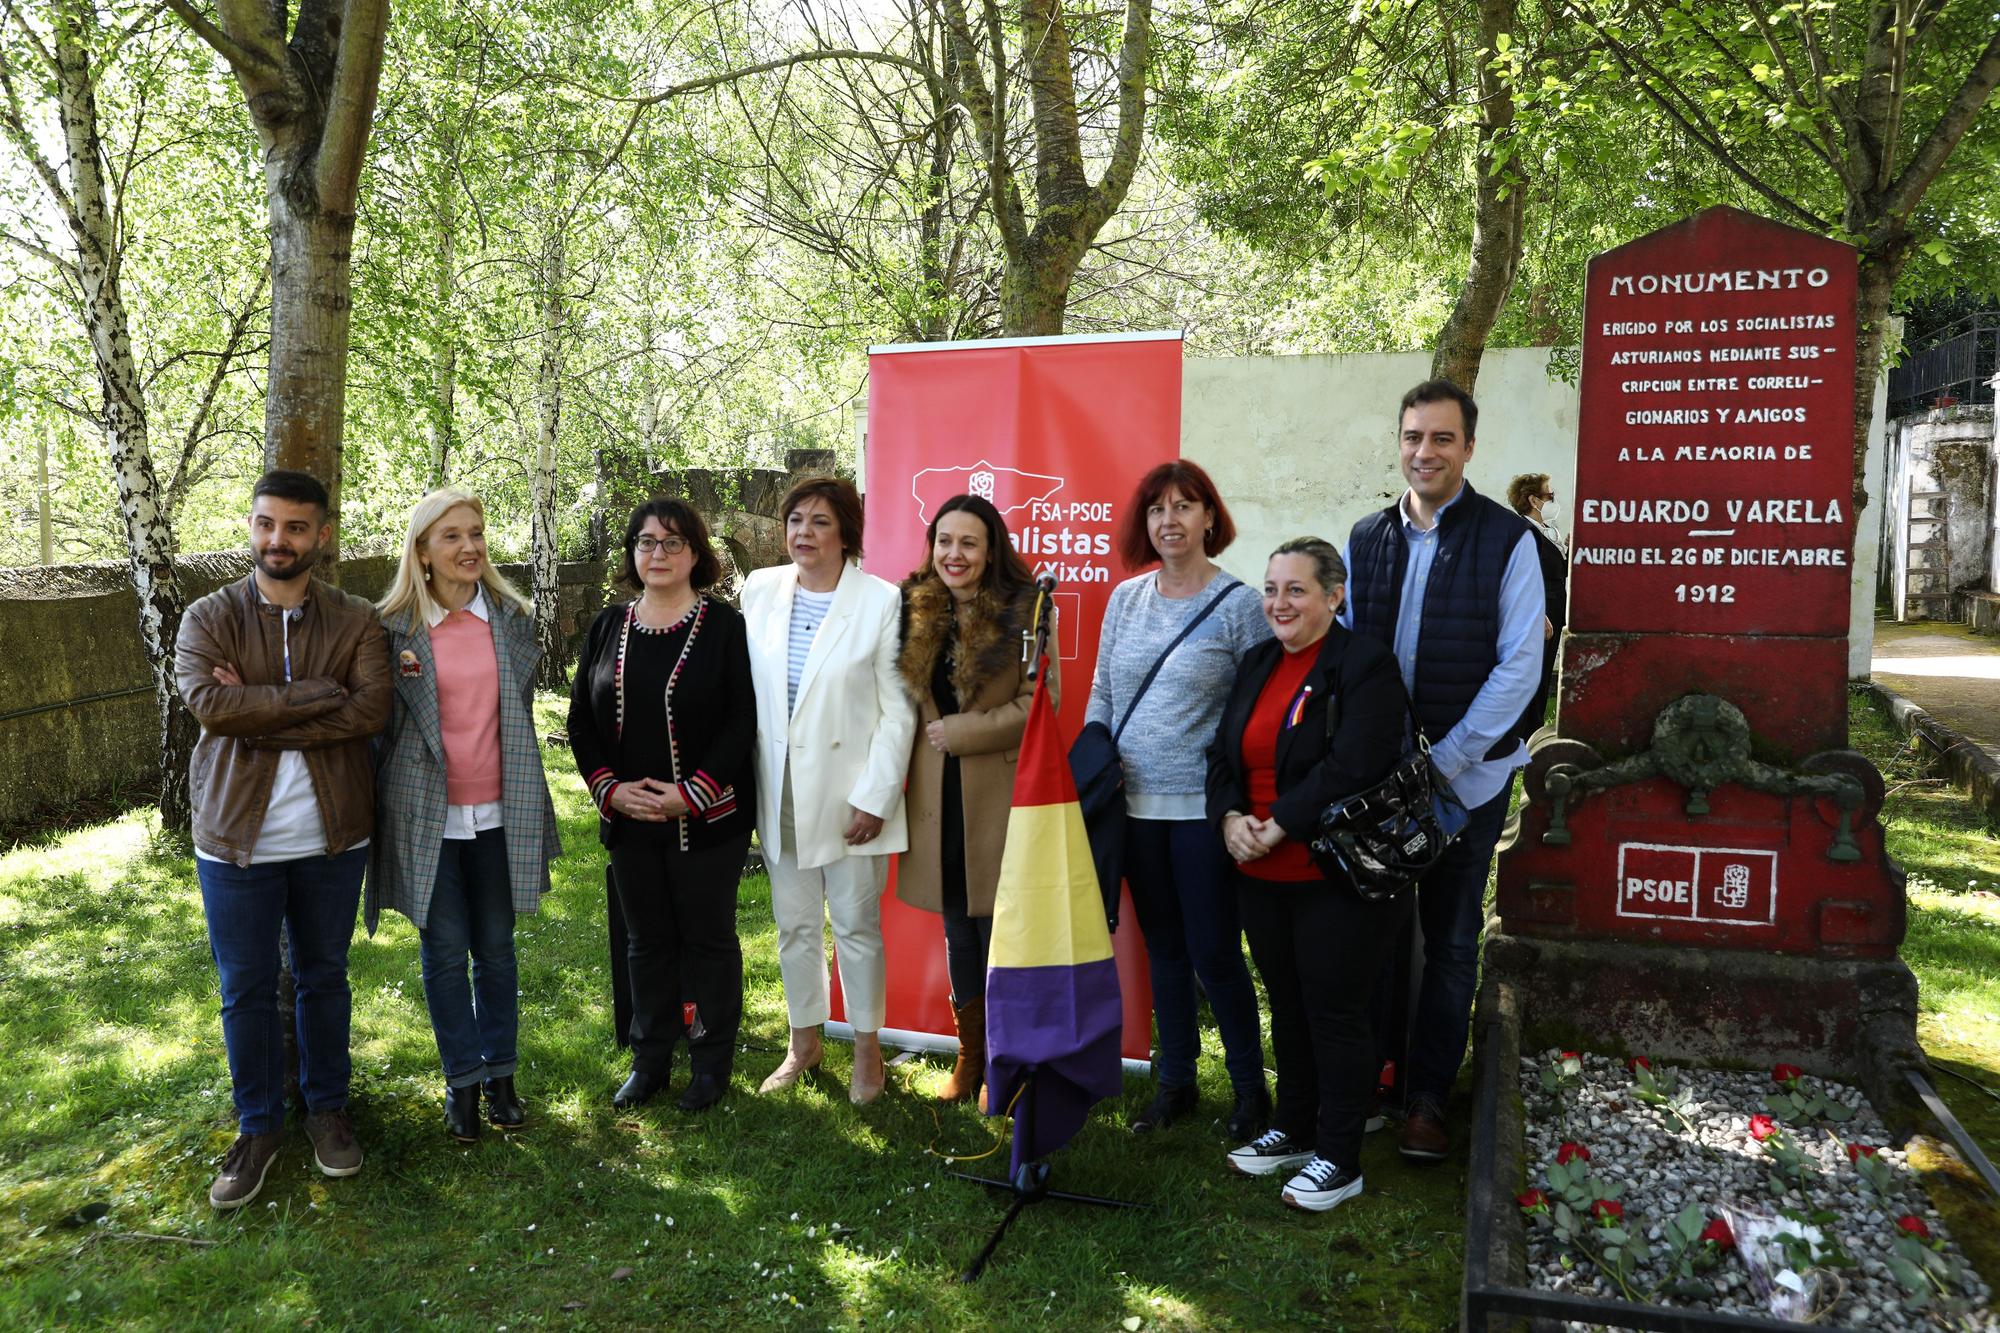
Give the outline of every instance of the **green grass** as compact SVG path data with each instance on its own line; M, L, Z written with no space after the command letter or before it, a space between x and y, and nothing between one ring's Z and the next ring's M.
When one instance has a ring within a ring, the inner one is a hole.
M1044 1203L1019 1220L986 1278L969 1287L952 1280L1000 1216L1005 1198L951 1178L937 1153L991 1147L997 1122L928 1100L942 1067L918 1060L892 1068L890 1094L859 1112L846 1103L844 1047L832 1046L826 1074L777 1099L750 1091L778 1061L786 1030L766 883L744 881L740 916L747 970L745 1040L731 1097L705 1118L661 1106L615 1116L607 1098L625 1066L610 1036L600 850L579 783L550 755L567 853L542 912L519 927L527 1132L462 1148L442 1135L436 1055L422 1005L415 933L399 915L353 946L355 1115L370 1161L351 1181L320 1178L297 1128L258 1202L234 1217L213 1215L204 1192L233 1131L213 976L190 859L154 844L140 815L65 831L0 858L0 1327L549 1327L1048 1328L1439 1329L1454 1325L1462 1252L1463 1156L1429 1171L1404 1167L1387 1135L1370 1136L1365 1163L1371 1193L1324 1218L1284 1210L1275 1184L1230 1178L1212 1118L1136 1142L1121 1127L1150 1089L1137 1079L1057 1159L1058 1186L1152 1202L1134 1214ZM1890 846L1912 873L1910 960L1922 979L1924 1037L1945 1067L2000 1087L2000 897L2000 855L1991 829L1946 785L1904 785L1889 798ZM1857 705L1854 736L1898 785L1927 778L1870 710ZM1990 1147L2000 1143L1996 1103L1951 1078L1941 1090ZM1228 1085L1211 1032L1201 1068L1205 1112L1221 1115ZM110 1207L103 1226L66 1227L63 1219L94 1202Z
M952 1280L1001 1216L1006 1197L951 1178L937 1153L990 1148L999 1123L928 1099L943 1066L918 1059L892 1068L889 1094L859 1112L845 1100L846 1048L832 1045L825 1075L785 1096L759 1099L751 1090L779 1060L786 1028L766 882L742 883L740 918L747 972L744 1040L731 1097L705 1117L685 1117L663 1103L621 1116L607 1102L626 1065L611 1041L600 850L580 786L555 752L549 759L567 849L542 912L519 926L527 1132L460 1148L443 1135L435 1051L422 1003L415 931L398 915L352 948L354 1115L370 1160L355 1179L320 1178L297 1125L259 1200L235 1216L213 1215L204 1194L233 1127L213 976L191 860L154 844L140 815L66 832L0 857L0 1327L501 1327L1122 1328L1440 1329L1454 1323L1461 1259L1463 1159L1422 1171L1403 1166L1388 1135L1371 1136L1365 1161L1371 1194L1323 1219L1285 1210L1274 1183L1233 1179L1221 1165L1222 1128L1208 1117L1139 1143L1121 1128L1151 1087L1134 1079L1057 1159L1057 1187L1151 1201L1148 1212L1110 1212L1048 1202L1026 1212L979 1284ZM1200 1072L1205 1112L1219 1119L1228 1097L1212 1032ZM64 1219L92 1202L110 1206L104 1225L64 1227ZM1004 1170L1004 1150L968 1169Z
M1935 1065L1949 1072L1939 1089L1990 1156L2000 1157L2000 1095L1982 1094L1966 1083L1967 1078L2000 1094L2000 828L1938 773L1927 749L1911 746L1879 710L1858 699L1850 709L1851 742L1881 768L1888 788L1883 815L1889 851L1906 872L1911 906L1909 934L1901 952L1921 981L1920 1035Z

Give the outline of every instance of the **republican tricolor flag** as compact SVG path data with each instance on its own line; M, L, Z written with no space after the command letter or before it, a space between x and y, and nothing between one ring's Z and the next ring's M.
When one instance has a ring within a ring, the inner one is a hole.
M988 1114L1014 1114L1013 1170L1060 1147L1082 1126L1093 1103L1122 1092L1120 985L1091 851L1043 673L1034 693L1021 745L995 902L986 992Z

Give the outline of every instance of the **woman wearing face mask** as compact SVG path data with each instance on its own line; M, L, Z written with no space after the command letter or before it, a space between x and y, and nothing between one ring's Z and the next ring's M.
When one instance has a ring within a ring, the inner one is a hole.
M1530 521L1530 530L1535 534L1546 596L1545 649L1538 693L1527 715L1539 720L1545 717L1560 649L1560 635L1566 621L1566 590L1568 539L1555 525L1556 496L1548 474L1525 474L1514 478L1507 489L1511 506Z
M1374 902L1321 875L1306 846L1326 805L1370 787L1388 774L1403 752L1408 707L1396 660L1384 646L1335 624L1346 575L1340 553L1323 539L1299 538L1281 545L1269 558L1262 609L1275 638L1251 650L1237 676L1208 755L1207 811L1234 862L1240 917L1269 1000L1277 1090L1271 1130L1229 1152L1227 1163L1241 1174L1288 1176L1283 1202L1306 1211L1329 1210L1361 1193L1360 1151L1376 1069L1369 1006L1378 973L1414 901L1414 893Z
M899 671L918 711L905 800L910 846L898 869L897 896L916 907L943 915L951 999L959 1037L959 1056L939 1099L962 1102L976 1095L985 1078L984 988L994 900L1012 796L1015 762L1034 688L1023 659L1023 636L1030 631L1035 597L1032 573L1013 548L1004 520L989 500L961 494L945 501L928 529L925 561L904 581L904 637ZM1052 705L1059 703L1058 669L1052 655L1047 683Z
M423 496L411 514L403 556L380 612L395 667L395 705L383 739L377 780L378 816L370 853L365 921L372 936L384 905L405 914L419 930L422 981L446 1082L445 1121L448 1134L464 1143L478 1139L482 1088L489 1120L502 1131L523 1127L527 1117L515 1090L519 997L513 934L516 914L535 912L550 883L548 864L561 850L530 707L538 657L529 604L488 561L482 502L467 492L446 489Z

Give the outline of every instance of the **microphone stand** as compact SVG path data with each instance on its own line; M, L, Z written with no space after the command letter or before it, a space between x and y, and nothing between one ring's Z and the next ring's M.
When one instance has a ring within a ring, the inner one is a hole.
M1052 573L1037 577L1033 619L1033 631L1023 631L1023 648L1029 682L1039 680L1044 659L1049 650L1053 619L1052 595L1059 582Z

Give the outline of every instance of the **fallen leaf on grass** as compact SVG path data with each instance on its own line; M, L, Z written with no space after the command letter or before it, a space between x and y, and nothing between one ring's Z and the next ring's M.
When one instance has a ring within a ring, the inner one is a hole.
M635 1269L628 1266L622 1266L613 1270L610 1276L610 1280L615 1281L627 1280L634 1275Z
M578 1300L573 1300L564 1303L560 1308L565 1311L576 1311L585 1308L585 1302Z

